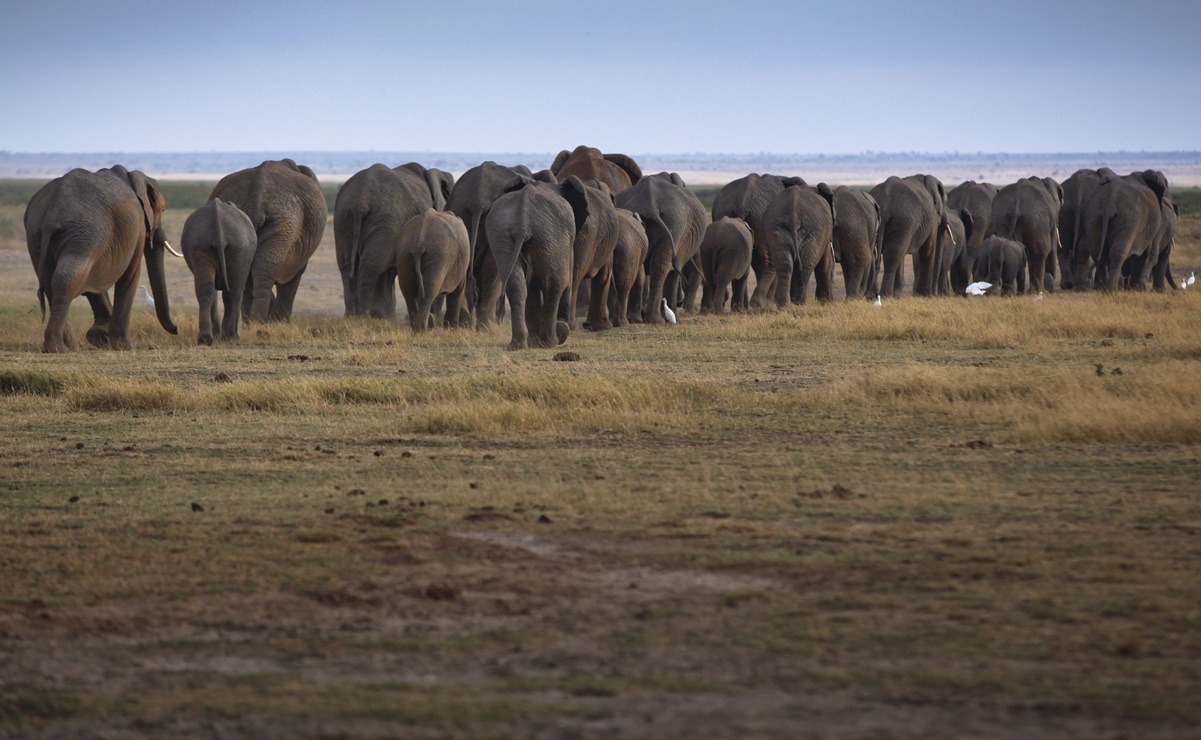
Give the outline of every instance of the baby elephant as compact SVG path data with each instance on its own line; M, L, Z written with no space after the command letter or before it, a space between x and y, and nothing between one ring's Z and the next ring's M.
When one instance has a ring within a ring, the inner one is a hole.
M754 237L749 227L743 219L726 216L708 225L699 249L699 257L704 277L702 311L719 313L723 310L729 289L733 287L732 310L746 310L749 306L747 283L752 254Z
M249 217L235 205L214 199L192 213L184 224L181 241L184 258L194 277L194 285L199 307L198 345L212 345L214 328L219 322L221 339L237 341L241 306L257 244L256 230ZM224 315L219 318L216 297L217 290L222 292Z
M410 325L414 332L422 332L431 326L431 307L439 297L446 296L446 323L451 326L470 325L470 318L462 312L469 257L469 237L463 221L451 211L437 211L431 208L407 221L399 234L397 242L397 277L406 304Z
M1000 290L1002 295L1015 295L1024 294L1027 290L1026 270L1027 264L1025 247L1016 241L992 235L982 243L974 271L977 279L993 284L992 291Z

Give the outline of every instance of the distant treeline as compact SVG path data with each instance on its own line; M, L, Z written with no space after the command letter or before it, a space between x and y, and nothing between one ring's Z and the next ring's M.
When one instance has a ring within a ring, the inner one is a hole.
M191 211L204 204L215 183L171 181L160 181L160 186L168 208ZM36 191L49 180L0 179L0 206L24 206ZM1201 218L1201 188L1172 188L1172 195L1182 217ZM713 200L720 190L719 186L705 185L692 188L707 210L711 210ZM329 210L332 214L339 186L332 184L323 184L322 190L326 198ZM948 190L958 183L946 183Z

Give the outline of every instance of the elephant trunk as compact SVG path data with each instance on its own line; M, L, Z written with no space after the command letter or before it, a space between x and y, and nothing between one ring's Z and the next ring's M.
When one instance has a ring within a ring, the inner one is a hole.
M174 335L178 334L178 328L171 319L169 311L169 302L165 279L164 258L166 240L160 226L154 230L152 238L148 242L144 252L148 275L150 282L156 315L162 327L170 334Z

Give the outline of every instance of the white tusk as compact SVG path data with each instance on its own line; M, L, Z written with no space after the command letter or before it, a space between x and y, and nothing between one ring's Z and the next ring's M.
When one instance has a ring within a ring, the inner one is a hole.
M948 222L945 228L952 242L953 246L957 246L957 241L954 236L954 234L951 227Z
M184 256L175 250L168 241L164 240L163 243L166 248L170 253L176 257L181 258Z

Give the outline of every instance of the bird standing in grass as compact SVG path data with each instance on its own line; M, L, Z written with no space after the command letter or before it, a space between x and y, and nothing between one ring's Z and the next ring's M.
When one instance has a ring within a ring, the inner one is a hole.
M673 325L677 323L676 314L670 309L666 298L663 298L661 303L663 316L668 323Z
M873 304L873 306L878 307L882 307L882 303L881 296L877 294L877 297Z
M149 291L145 285L139 285L142 291L144 296L144 301L145 305L151 308L155 308L155 303L153 298Z

